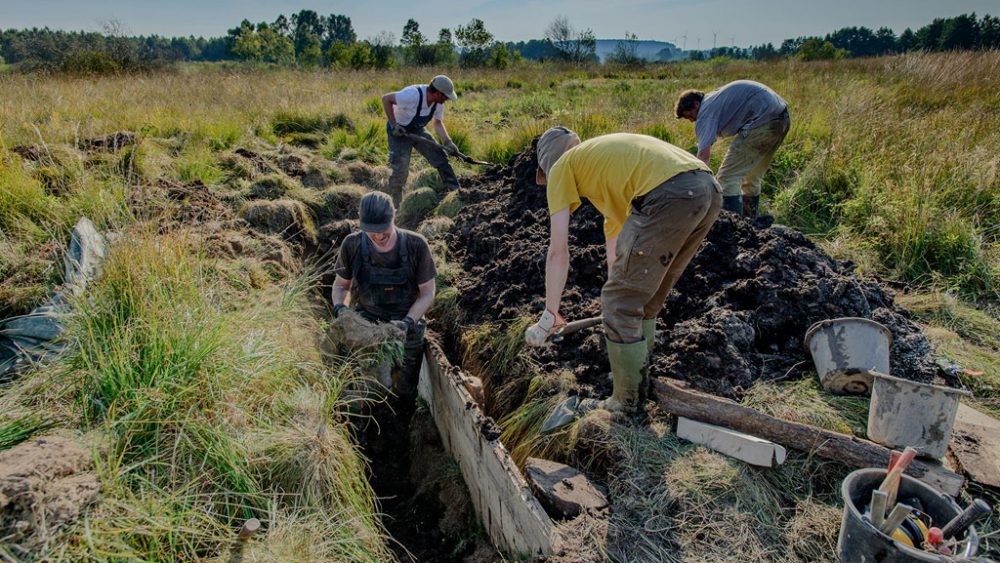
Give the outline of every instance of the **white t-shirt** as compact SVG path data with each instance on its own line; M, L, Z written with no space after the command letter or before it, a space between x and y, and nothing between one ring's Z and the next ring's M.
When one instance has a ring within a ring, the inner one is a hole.
M417 114L417 106L421 92L423 95L423 103L420 109L420 115L425 116L429 114L430 108L427 103L427 85L411 85L395 93L396 102L393 108L397 123L408 125ZM439 120L443 120L444 114L444 105L438 103L433 115Z

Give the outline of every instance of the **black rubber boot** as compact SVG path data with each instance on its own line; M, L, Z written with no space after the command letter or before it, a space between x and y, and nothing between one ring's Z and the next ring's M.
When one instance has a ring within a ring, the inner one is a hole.
M723 201L722 208L738 215L742 215L743 211L743 199L742 195L737 195L735 196L724 196Z
M424 320L419 320L413 330L409 331L404 342L404 356L400 365L393 372L393 390L396 396L408 402L413 402L416 397L420 370L423 359L424 343L424 336L426 324Z
M744 196L743 214L748 220L753 221L757 219L759 215L760 196Z

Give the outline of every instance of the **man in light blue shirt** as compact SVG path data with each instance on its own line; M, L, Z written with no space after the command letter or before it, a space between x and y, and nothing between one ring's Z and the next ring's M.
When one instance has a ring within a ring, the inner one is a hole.
M710 161L711 149L717 138L734 137L716 176L724 191L723 208L755 220L758 216L762 178L775 153L790 129L790 119L786 102L767 86L750 80L737 80L707 94L696 90L685 91L679 96L675 109L676 117L687 119L695 123L695 130L698 140L698 155L706 164Z

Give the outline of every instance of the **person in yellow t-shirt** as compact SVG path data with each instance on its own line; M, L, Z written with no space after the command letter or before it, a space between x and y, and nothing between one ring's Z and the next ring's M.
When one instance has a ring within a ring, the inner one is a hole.
M550 220L550 240L546 263L546 307L539 320L525 331L526 344L542 347L550 336L566 323L558 312L569 269L568 233L570 216L586 197L603 216L609 274L601 295L607 349L614 381L612 397L603 401L577 402L575 397L561 410L573 413L565 422L571 421L576 414L595 407L635 413L642 407L645 366L655 338L655 320L667 296L719 215L723 192L706 163L674 145L649 136L623 133L600 136L581 143L578 135L564 127L551 127L539 139L536 150L537 162L536 183L546 186Z

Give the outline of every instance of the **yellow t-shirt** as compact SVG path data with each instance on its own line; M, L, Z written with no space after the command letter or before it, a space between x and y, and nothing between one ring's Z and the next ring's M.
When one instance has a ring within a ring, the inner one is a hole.
M683 172L700 169L711 172L710 168L695 156L667 142L645 135L619 133L597 137L584 142L563 154L551 169L547 182L547 196L550 215L569 206L571 214L581 205L581 198L587 198L603 215L605 236L609 239L618 235L631 209L631 200L647 193L664 182Z

